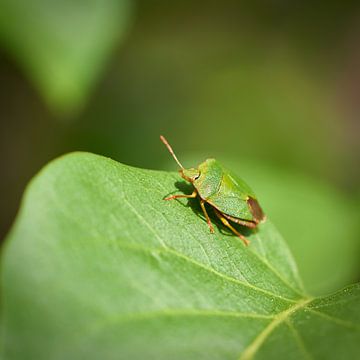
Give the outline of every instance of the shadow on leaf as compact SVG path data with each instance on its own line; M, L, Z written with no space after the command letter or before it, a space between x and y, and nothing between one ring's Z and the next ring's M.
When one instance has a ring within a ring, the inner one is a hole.
M206 203L206 208L209 216L212 222L218 229L221 233L227 236L233 236L237 237L236 235L224 226L215 214L212 206ZM190 198L186 199L188 204L184 205L182 202L178 201L182 205L191 208L194 213L204 221L206 222L206 219L201 208L200 204L199 197L195 198ZM171 192L167 196L175 194L179 192L185 194L191 194L195 188L190 184L184 181L176 181L174 184L178 191ZM246 237L250 236L250 234L257 232L257 229L250 229L244 226L231 222L232 225L242 234Z

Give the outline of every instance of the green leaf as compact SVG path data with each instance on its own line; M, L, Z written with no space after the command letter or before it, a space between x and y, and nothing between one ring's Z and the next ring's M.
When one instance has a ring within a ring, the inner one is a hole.
M38 0L27 1L17 0L2 0L0 4L0 39L8 49L16 58L45 99L54 110L63 111L74 111L83 105L90 91L102 70L103 66L114 47L122 38L127 28L130 9L130 0L112 0L108 1L96 0L76 1L60 0L56 1Z
M196 201L162 201L168 193L186 189L177 174L132 168L93 154L77 153L63 157L47 166L32 182L28 189L16 222L6 242L1 271L3 350L5 359L243 359L326 359L355 358L360 352L360 289L358 285L351 286L329 297L313 299L304 292L293 260L284 242L270 221L264 222L258 231L247 235L252 244L248 247L217 224L215 235L210 234Z

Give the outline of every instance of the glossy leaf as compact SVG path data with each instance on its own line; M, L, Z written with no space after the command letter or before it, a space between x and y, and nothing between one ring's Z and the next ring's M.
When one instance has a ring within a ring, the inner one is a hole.
M252 244L248 247L218 224L214 235L210 234L196 200L164 202L164 197L175 191L189 191L177 174L132 168L103 157L82 153L75 153L59 159L47 166L30 184L16 222L7 239L2 261L2 340L5 359L145 359L322 359L356 358L360 352L360 290L357 284L328 297L313 299L303 290L294 261L281 237L269 220L248 237Z

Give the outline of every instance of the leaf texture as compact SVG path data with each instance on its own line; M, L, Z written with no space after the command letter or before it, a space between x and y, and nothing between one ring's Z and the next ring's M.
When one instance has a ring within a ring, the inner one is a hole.
M248 247L217 223L215 234L211 235L196 200L166 202L162 199L172 193L187 190L177 174L132 168L103 157L85 153L74 153L54 161L38 174L28 188L16 222L7 239L2 261L2 346L5 359L193 359L328 359L353 358L360 354L360 286L354 285L325 298L311 298L304 290L292 257L284 241L269 220L256 231L247 235L252 244Z

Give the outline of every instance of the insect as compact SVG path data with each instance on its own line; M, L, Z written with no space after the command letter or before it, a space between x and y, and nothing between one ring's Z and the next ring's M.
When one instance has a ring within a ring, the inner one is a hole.
M208 159L203 162L196 168L185 169L176 156L173 150L164 136L159 136L180 168L179 172L182 178L191 183L194 187L193 193L189 195L173 195L165 198L164 200L170 200L180 198L200 198L200 205L204 214L211 233L214 233L214 228L206 209L205 204L212 206L216 215L226 227L227 227L243 241L246 246L250 242L240 233L235 229L229 221L254 229L267 218L261 208L254 193L246 183L234 174L226 169L216 159Z

